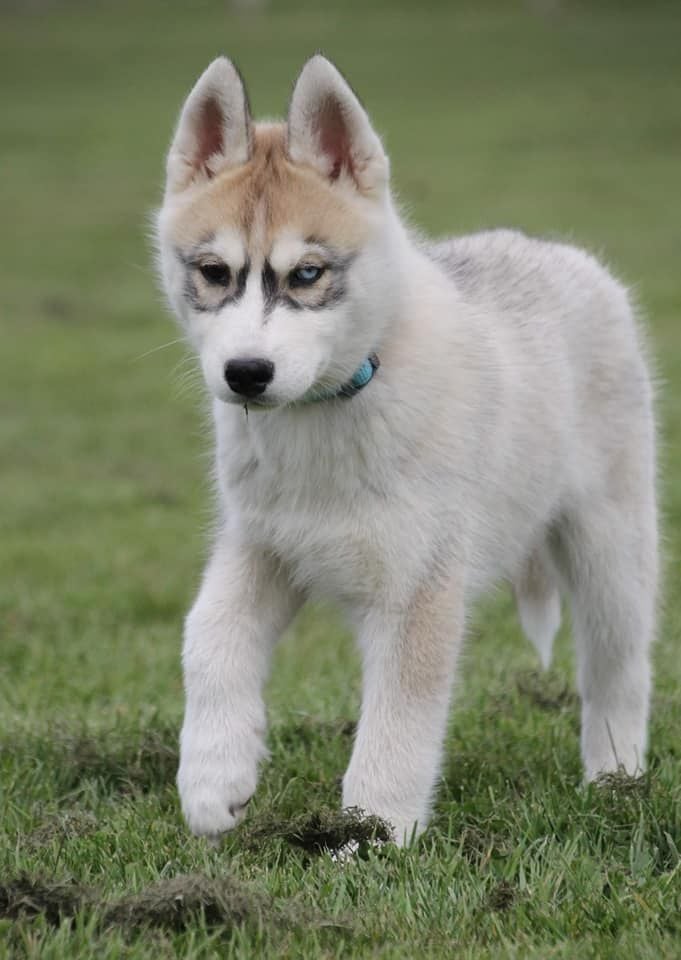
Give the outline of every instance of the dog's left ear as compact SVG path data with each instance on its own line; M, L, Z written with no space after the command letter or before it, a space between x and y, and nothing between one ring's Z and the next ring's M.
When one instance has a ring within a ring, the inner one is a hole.
M368 116L355 94L337 69L324 56L316 55L306 63L295 85L288 114L288 154L293 162L313 166L332 181L348 175L362 193L379 194L385 189L389 178L389 164L380 140L372 127Z

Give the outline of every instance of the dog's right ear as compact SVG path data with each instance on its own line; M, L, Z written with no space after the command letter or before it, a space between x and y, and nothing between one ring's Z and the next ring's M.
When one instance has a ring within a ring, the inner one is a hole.
M247 96L241 76L229 59L221 57L212 62L194 86L183 107L167 160L167 193L177 193L197 181L210 179L224 169L245 164L251 156L253 135L251 115Z

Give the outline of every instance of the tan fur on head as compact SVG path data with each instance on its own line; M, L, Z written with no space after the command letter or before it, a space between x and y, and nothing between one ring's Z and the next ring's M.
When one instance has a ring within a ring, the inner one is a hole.
M198 351L206 381L215 397L230 404L242 402L225 373L231 360L265 359L274 371L263 402L276 407L297 401L312 389L334 389L346 382L379 344L382 324L399 299L399 286L388 269L403 241L388 188L388 165L380 143L361 104L334 66L317 56L306 64L297 82L286 123L253 123L240 74L226 59L215 61L200 77L183 108L170 151L165 199L157 221L161 271L168 298ZM360 302L370 289L382 307L369 315ZM313 280L300 278L312 270Z
M306 238L313 237L322 242L332 241L336 248L351 252L364 242L369 228L365 203L342 186L332 184L313 168L295 164L288 158L286 148L286 128L284 124L257 124L254 129L252 156L245 165L227 170L197 186L180 199L171 220L170 233L178 248L186 250L224 227L236 228L242 236L251 256L263 257L269 250L275 236L284 228Z

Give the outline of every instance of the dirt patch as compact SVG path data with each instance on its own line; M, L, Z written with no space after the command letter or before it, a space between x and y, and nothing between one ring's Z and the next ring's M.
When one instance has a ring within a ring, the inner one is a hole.
M49 844L56 840L63 842L69 841L92 834L98 829L100 825L95 815L87 810L76 807L47 817L39 826L28 835L25 842L31 848L36 849Z
M503 911L507 910L516 902L517 896L516 888L506 880L500 880L490 891L487 897L487 905L491 910L498 911Z
M279 839L312 854L320 854L326 852L337 852L349 847L358 847L360 851L373 843L388 842L394 838L390 825L376 816L365 816L361 810L351 809L343 811L325 808L285 820L261 817L244 827L241 839L249 846L258 848L264 840Z
M134 895L122 898L105 909L103 919L104 926L117 926L132 930L151 927L179 932L186 929L202 918L208 926L230 929L249 921L259 922L266 917L271 918L276 912L273 899L254 893L231 878L211 878L198 874L178 876L158 883Z
M465 826L458 840L460 855L470 864L481 870L490 860L508 857L513 852L514 844L512 839L490 828L486 830L478 825L473 824Z
M633 777L621 770L613 773L602 774L594 781L594 785L600 792L609 792L620 800L646 798L650 796L652 783L650 773L637 777Z
M43 916L50 925L57 926L66 918L72 917L81 910L90 895L88 890L76 884L48 883L22 875L7 883L0 885L0 918L13 920Z
M0 919L29 921L41 917L50 925L56 927L80 913L98 913L97 929L102 932L115 927L132 936L145 929L154 929L165 932L181 932L199 923L228 935L233 929L247 924L275 926L286 928L313 927L319 930L334 929L342 932L351 930L351 924L342 920L328 920L293 901L284 901L254 890L230 877L213 878L199 874L187 874L161 881L139 892L112 901L99 891L72 883L53 883L22 875L0 887Z

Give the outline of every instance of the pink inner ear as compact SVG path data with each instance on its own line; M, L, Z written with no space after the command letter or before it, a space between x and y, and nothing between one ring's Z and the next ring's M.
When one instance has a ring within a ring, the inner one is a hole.
M223 128L224 120L222 111L217 101L211 97L202 104L197 129L197 138L198 142L195 163L197 168L204 168L207 175L212 177L212 173L207 164L209 160L213 155L224 152L224 143Z
M322 152L330 158L331 163L330 178L336 180L344 167L352 174L352 159L350 139L342 109L338 101L332 98L327 98L320 106L316 121L316 126L319 138L319 144Z

